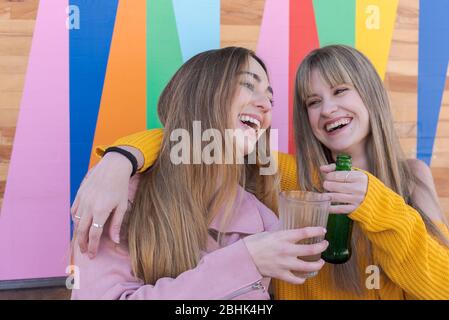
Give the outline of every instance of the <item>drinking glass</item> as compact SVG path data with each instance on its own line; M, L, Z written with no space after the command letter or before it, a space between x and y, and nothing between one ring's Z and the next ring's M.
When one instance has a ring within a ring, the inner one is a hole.
M329 214L329 208L331 200L329 196L321 193L301 191L285 191L280 193L279 205L280 225L283 230L304 228L307 227L326 227ZM306 245L318 243L324 240L324 234L323 236L304 239L297 243ZM317 261L321 258L321 254L315 254L317 255L299 257L301 260L310 262ZM305 278L309 278L315 276L317 272L306 273L292 272L297 276Z

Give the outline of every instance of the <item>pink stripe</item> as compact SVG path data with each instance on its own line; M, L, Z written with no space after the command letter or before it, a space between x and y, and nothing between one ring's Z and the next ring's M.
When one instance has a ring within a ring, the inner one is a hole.
M279 133L278 150L284 152L288 153L288 127L289 121L288 96L289 88L288 84L289 74L289 0L266 0L265 5L264 12L257 49L257 53L264 61L267 65L271 82L274 92L274 102L272 128L278 129Z
M6 187L4 203L0 217L0 280L19 279L64 276L67 263L70 233L69 222L69 121L68 32L66 28L66 14L67 0L40 1L22 100Z

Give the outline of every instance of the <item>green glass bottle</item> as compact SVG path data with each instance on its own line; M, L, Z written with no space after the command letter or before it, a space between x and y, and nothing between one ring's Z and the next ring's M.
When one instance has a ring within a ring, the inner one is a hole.
M328 220L327 227L326 240L330 243L326 251L322 253L322 257L326 262L334 264L342 264L348 261L351 256L351 238L353 225L353 221L345 214L330 214ZM351 171L352 165L352 160L351 156L344 154L338 154L336 162L336 171Z

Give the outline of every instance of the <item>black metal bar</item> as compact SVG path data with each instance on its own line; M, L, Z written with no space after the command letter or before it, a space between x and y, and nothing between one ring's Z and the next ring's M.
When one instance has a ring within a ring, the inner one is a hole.
M10 280L6 280L0 281L0 290L27 289L37 288L60 287L66 287L66 281L67 277L56 277L54 278L44 278L30 279Z

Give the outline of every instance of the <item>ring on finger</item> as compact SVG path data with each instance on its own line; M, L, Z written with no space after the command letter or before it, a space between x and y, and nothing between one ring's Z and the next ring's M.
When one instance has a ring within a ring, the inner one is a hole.
M347 183L347 180L349 176L351 173L351 171L349 171L346 175L344 181L344 183Z
M103 228L103 225L102 224L92 223L92 226L99 229Z

